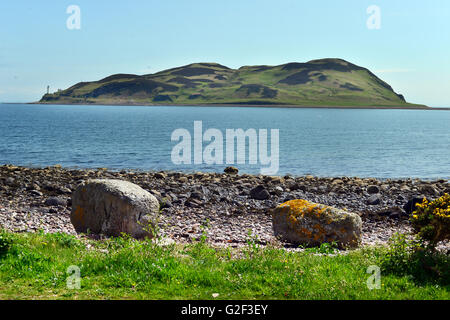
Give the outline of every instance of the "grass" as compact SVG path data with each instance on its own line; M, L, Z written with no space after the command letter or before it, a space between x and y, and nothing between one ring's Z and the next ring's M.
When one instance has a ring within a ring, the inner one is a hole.
M113 79L108 82L88 82L70 91L64 91L46 96L40 102L47 103L59 103L118 104L159 104L152 99L157 95L169 95L173 101L164 101L163 105L216 104L271 104L305 106L361 106L372 107L376 106L412 108L423 107L405 102L398 97L394 91L384 85L382 81L368 71L360 69L349 72L342 72L331 69L322 69L319 74L327 78L321 81L317 80L318 72L310 71L310 75L317 74L306 83L290 84L280 83L280 81L302 69L283 70L283 66L273 66L261 71L251 67L244 67L237 70L230 70L198 64L181 67L176 70L171 69L151 75L142 76L148 79L178 87L177 91L166 91L156 90L149 92L140 89L136 92L131 92L125 87L121 90L117 89L113 92L106 93L94 98L85 98L85 95L102 86L113 83L119 84L125 81L131 83L135 80L141 79L141 75L125 79ZM214 83L223 85L218 88L211 88L208 83L200 82L194 87L187 88L180 84L169 82L175 75L170 73L191 67L199 67L213 70L216 75L206 74L185 77L190 80L201 79L209 79ZM238 90L241 85L258 84L266 86L277 92L276 97L264 97L261 92L248 95ZM341 86L349 83L361 89L360 91L350 90ZM190 100L189 96L201 94L201 98ZM214 77L219 74L227 79L219 80ZM335 60L336 65L346 64L341 60Z
M381 271L381 289L368 290L367 281L371 274L366 273L369 266L381 264L387 253L385 248L360 249L343 254L328 254L334 251L330 246L293 253L282 249L268 247L260 248L251 237L246 248L240 249L216 249L207 244L205 239L194 244L161 246L149 241L138 241L126 237L97 241L77 238L63 234L14 234L1 232L0 241L3 248L0 252L0 299L213 299L213 294L218 293L217 299L450 299L448 279L438 279L434 281L418 282L411 275L391 274ZM69 266L78 266L81 276L81 289L67 289L68 270Z

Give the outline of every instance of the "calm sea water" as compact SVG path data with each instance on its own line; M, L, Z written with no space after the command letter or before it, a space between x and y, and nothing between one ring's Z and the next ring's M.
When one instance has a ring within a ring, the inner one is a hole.
M174 129L185 128L193 135L194 121L202 121L204 131L209 128L219 129L225 135L225 129L279 129L279 175L289 174L298 175L310 174L320 176L350 176L392 178L412 177L425 178L450 178L450 111L377 110L258 108L214 107L68 106L53 106L14 104L0 104L0 164L11 164L29 166L48 166L58 164L66 167L159 170L200 171L213 171L222 172L226 165L174 165L171 160L171 150L178 143L170 141ZM261 164L255 165L236 165L242 172L258 174Z

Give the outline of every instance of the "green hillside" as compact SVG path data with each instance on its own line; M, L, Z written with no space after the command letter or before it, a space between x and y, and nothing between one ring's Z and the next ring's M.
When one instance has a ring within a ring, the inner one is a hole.
M391 87L368 70L340 59L322 59L303 63L292 63L276 66L245 66L235 70L216 63L196 63L147 75L118 74L93 82L81 82L65 90L43 96L40 103L59 104L134 104L153 105L157 104L170 105L230 104L251 105L333 106L362 106L418 108L423 106L407 103L402 95L395 93Z

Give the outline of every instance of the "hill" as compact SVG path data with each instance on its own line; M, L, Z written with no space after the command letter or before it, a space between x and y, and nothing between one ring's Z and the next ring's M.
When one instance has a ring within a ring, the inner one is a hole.
M423 108L424 106L407 103L402 95L395 93L391 86L376 76L369 70L341 59L321 59L302 63L289 63L277 66L245 66L238 69L232 69L216 63L196 63L146 75L120 74L112 75L98 81L78 83L68 89L44 95L39 103L56 104L99 104L178 105L225 105L229 104L250 105L328 106L337 106Z

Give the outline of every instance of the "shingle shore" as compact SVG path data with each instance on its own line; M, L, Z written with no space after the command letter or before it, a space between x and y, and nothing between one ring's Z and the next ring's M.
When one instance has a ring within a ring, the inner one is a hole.
M408 216L402 208L410 198L421 196L435 198L445 193L450 193L450 183L445 180L426 181L415 179L381 180L370 178L345 177L337 178L321 178L310 176L295 177L287 176L283 177L261 176L242 174L159 172L131 171L111 171L106 169L84 170L67 169L59 167L35 168L9 166L0 166L0 228L16 232L33 232L37 231L75 233L70 221L71 201L71 193L81 181L94 178L109 178L126 180L137 184L157 197L162 206L160 227L164 235L178 242L189 242L199 238L204 232L209 242L222 246L244 246L249 238L249 233L263 245L269 243L281 245L273 236L271 210L279 204L292 199L303 199L348 210L360 215L363 221L363 245L384 244L396 232L408 232L410 228Z

